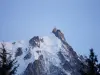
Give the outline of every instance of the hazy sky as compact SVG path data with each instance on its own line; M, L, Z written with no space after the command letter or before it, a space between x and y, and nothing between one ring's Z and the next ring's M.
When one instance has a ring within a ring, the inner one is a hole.
M54 27L56 27L60 29L64 34L68 43L72 46L77 53L84 54L88 54L90 48L94 48L97 55L98 53L100 59L100 0L0 0L0 41L9 41L22 40L26 40L36 35L44 36L45 35L49 35Z

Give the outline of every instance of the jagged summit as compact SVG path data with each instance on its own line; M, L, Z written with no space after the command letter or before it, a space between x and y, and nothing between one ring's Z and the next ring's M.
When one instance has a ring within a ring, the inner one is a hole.
M43 38L41 38L38 36L34 36L33 38L29 40L29 44L33 47L37 47L35 46L40 47L40 42L43 42Z
M80 58L70 45L66 42L64 35L61 31L62 30L60 30L56 28L55 27L52 31L52 34L48 35L50 36L46 36L38 37L40 36L35 36L29 40L19 41L12 43L5 43L7 50L12 53L14 59L15 57L16 59L17 60L19 65L16 75L80 75L79 68L80 70L81 63L83 60L83 59L81 60Z
M56 37L57 37L63 41L65 40L64 34L58 29L56 28L55 27L52 31L52 33L54 33Z

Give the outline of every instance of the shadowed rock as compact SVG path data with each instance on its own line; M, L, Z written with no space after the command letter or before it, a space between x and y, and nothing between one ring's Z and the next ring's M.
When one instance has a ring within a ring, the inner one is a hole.
M36 60L32 63L28 64L28 65L23 75L46 75L48 74L45 74L44 67L43 55L41 55L38 60Z
M76 53L71 46L67 43L63 33L61 32L62 31L56 28L55 27L52 31L52 34L53 32L55 36L59 38L66 47L66 51L68 49L70 53L71 56L73 57L77 57L77 54Z
M40 42L43 42L43 39L39 38L39 36L34 36L33 38L29 40L29 44L34 48L35 47L40 47Z
M62 69L52 64L49 64L51 65L47 68L49 68L49 72L45 71L46 70L45 67L46 66L45 63L46 63L43 58L43 55L40 55L39 59L34 61L34 62L29 64L25 71L23 75L66 75L62 70Z
M24 60L27 60L31 58L32 55L29 51L24 58Z
M22 49L20 46L19 49L18 47L16 52L15 57L20 56L23 54Z
M64 35L59 29L54 28L52 32L53 34L54 32L55 36L64 41L65 40Z

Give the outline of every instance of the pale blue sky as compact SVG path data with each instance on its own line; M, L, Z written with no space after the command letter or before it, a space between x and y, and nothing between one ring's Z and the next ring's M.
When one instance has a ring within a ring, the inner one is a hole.
M77 53L84 54L88 54L91 47L95 49L96 54L98 54L100 58L100 0L0 0L0 41L4 40L5 41L24 40L26 40L36 35L44 36L45 35L49 35L49 34L55 26L60 29L61 29L65 36L67 41L74 49Z

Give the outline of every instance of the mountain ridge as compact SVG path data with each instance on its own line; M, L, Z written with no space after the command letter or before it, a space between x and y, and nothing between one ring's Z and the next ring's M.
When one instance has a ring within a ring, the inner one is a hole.
M40 36L35 36L29 40L25 41L20 41L12 43L4 43L6 44L6 48L12 55L14 59L16 57L17 60L19 65L16 75L80 75L80 72L79 71L81 67L80 68L81 64L81 62L85 59L81 59L73 49L67 42L65 38L63 33L59 29L55 28L51 31L53 32L48 36L38 37Z

